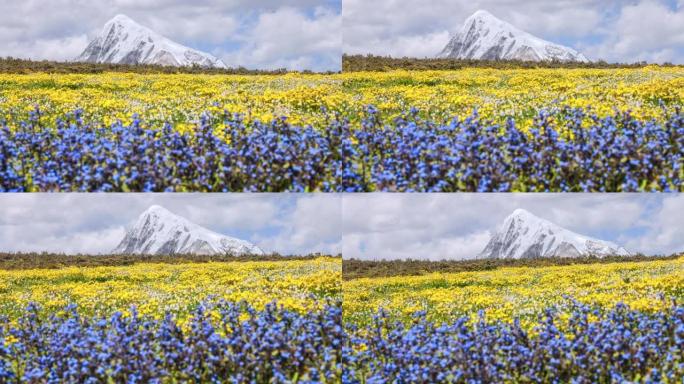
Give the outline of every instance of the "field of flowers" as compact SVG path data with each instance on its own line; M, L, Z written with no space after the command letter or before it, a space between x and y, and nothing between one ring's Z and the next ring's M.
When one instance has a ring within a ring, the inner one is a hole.
M140 263L131 266L71 267L54 269L0 270L0 313L13 317L19 316L29 303L34 303L48 311L54 311L71 304L77 305L81 314L88 315L108 315L115 311L125 311L134 304L138 313L163 318L167 310L182 318L189 316L199 303L212 299L221 299L234 302L245 301L257 309L263 309L266 304L276 301L287 309L301 312L322 307L327 299L339 299L341 295L341 260L333 258L319 258L311 260L237 262L186 263L182 264Z
M463 118L472 114L475 107L482 118L502 124L512 117L523 130L531 127L539 111L562 107L589 109L601 118L613 115L615 110L628 111L638 120L662 119L661 104L672 106L684 104L684 67L651 67L635 69L498 69L470 68L448 71L414 71L362 72L344 73L343 78L345 91L348 95L347 107L357 122L363 118L363 108L369 104L376 107L385 121L389 122L415 107L420 113L420 118L440 124L448 123L455 117Z
M461 383L483 380L487 382L680 382L684 377L684 257L672 260L532 268L526 267L504 268L488 271L354 279L343 282L343 316L347 333L344 350L345 382L381 382L394 381L412 383L448 382Z
M475 314L482 310L486 312L487 318L496 321L511 321L518 319L523 327L529 330L547 309L556 308L561 311L574 304L566 298L570 297L582 304L600 308L610 308L621 302L636 310L648 312L657 312L670 307L673 299L684 300L684 256L676 259L639 262L540 267L509 267L486 271L451 273L437 273L420 276L400 276L385 278L362 278L343 282L345 319L358 325L368 325L379 308L385 309L395 318L408 321L415 312L426 311L429 320L440 322Z
M341 80L331 75L303 75L299 74L267 75L138 74L130 73L80 74L58 74L37 73L28 75L20 74L0 74L0 120L5 120L10 128L17 128L38 105L41 111L40 122L47 126L53 125L56 120L79 109L83 111L83 118L86 123L109 126L119 120L125 125L130 124L136 115L153 125L161 126L168 122L181 132L192 129L204 113L222 115L223 111L242 114L248 123L256 120L267 122L285 115L293 125L323 125L327 117L322 107L333 109L339 98Z
M482 118L502 124L512 117L522 129L530 128L539 111L562 107L589 109L601 118L613 115L615 110L628 111L638 120L662 119L661 105L675 106L684 104L684 67L651 67L633 69L510 69L504 70L476 68L453 71L419 71L355 72L336 75L295 74L271 75L216 75L107 73L103 74L0 74L0 120L5 120L10 128L19 127L37 105L42 112L40 122L47 126L66 115L80 109L86 122L108 126L119 120L125 125L132 123L134 114L153 124L162 125L167 122L180 131L191 130L205 112L221 116L224 110L242 115L247 123L255 121L267 122L285 115L292 125L325 127L331 117L338 114L357 124L364 118L369 105L373 105L387 122L404 115L413 108L419 110L421 118L440 124L448 123L455 117L466 118L476 109Z
M129 266L77 267L0 271L0 381L60 382L240 382L338 382L341 375L341 344L343 340L341 297L341 260L323 257L314 260L192 263L180 264L142 263Z
M345 107L352 124L349 140L355 144L350 157L355 159L346 170L346 176L363 190L404 191L620 191L681 190L684 173L684 127L681 110L684 98L684 68L663 68L654 66L635 69L495 69L474 68L448 71L420 71L356 72L344 74L344 87L350 99Z
M94 75L68 74L0 74L0 191L283 191L326 190L341 166L334 156L334 139L318 128L328 125L329 115L326 106L335 104L340 86L339 79L322 75L261 75L239 76L105 73Z
M252 191L271 192L290 191L305 192L334 189L342 163L333 149L337 138L317 131L311 127L303 128L293 126L280 119L267 124L255 123L247 128L241 117L227 114L219 125L211 122L211 117L206 117L190 132L182 133L166 123L160 130L136 119L127 127L118 122L106 128L83 124L81 112L77 112L59 121L55 127L43 127L32 122L18 130L0 126L0 191L24 192L45 191L113 192L211 192Z
M684 117L681 109L684 89L684 68L651 66L627 69L492 69L474 68L452 71L421 71L363 72L323 75L297 74L270 75L106 74L0 74L0 191L518 191L682 191L684 175Z
M476 114L463 120L456 119L444 126L418 118L419 111L414 111L388 125L382 123L378 109L369 108L368 116L362 123L363 129L349 131L344 143L356 143L342 150L348 154L342 176L347 190L362 191L457 192L623 192L646 191L684 191L684 113L679 109L663 112L664 122L643 122L626 113L600 119L597 115L590 116L582 109L564 109L539 113L531 128L523 131L512 119L504 125L493 124L483 120ZM585 126L583 122L588 116L593 122ZM556 121L569 120L560 126Z
M577 304L565 319L561 319L551 311L541 319L532 334L516 323L492 322L482 315L473 322L467 317L459 318L448 324L436 324L426 320L424 314L417 314L411 323L392 322L382 311L375 317L373 325L366 330L351 329L343 350L345 367L343 382L356 383L378 383L391 382L414 383L475 383L486 382L519 383L679 383L684 377L684 306L673 306L655 314L633 310L621 304L602 312ZM558 321L568 322L567 330L559 329Z

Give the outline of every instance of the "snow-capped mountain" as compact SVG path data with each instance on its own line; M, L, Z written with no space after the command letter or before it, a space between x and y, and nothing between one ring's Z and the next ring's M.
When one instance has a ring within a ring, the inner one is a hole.
M497 18L487 11L479 10L468 18L461 29L450 41L438 56L444 58L486 60L550 61L555 60L566 62L585 62L589 61L584 55L571 48L543 40L517 28L510 24Z
M190 254L206 255L223 254L241 255L246 254L260 255L264 253L260 248L246 241L222 235L195 224L182 217L174 214L162 207L153 205L140 215L133 227L129 229L120 244L113 250L111 254L155 254L159 255Z
M514 259L547 257L618 256L629 256L630 252L614 243L600 240L577 234L548 221L538 217L523 209L517 209L505 219L502 226L496 232L478 258L503 258Z
M106 23L100 35L93 40L75 61L82 62L126 64L152 64L168 66L190 66L197 65L207 68L226 68L225 64L219 59L210 54L187 47L177 43L137 23L125 15L118 15Z

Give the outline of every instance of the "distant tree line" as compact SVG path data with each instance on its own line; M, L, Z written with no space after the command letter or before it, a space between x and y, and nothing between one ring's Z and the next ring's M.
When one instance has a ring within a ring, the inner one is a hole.
M344 54L342 61L342 72L372 71L387 71L400 69L409 70L456 70L466 68L520 69L547 68L567 68L571 69L578 68L610 69L619 68L640 68L651 64L646 62L630 63L609 63L605 61L600 61L587 63L577 62L545 61L541 62L513 60L466 60L442 58L412 58L406 57L398 58L368 55L350 55ZM684 67L683 65L676 65L666 62L662 67Z
M451 261L403 260L389 260L369 261L353 259L343 259L343 279L348 280L367 277L373 278L399 276L413 276L434 273L451 273L493 270L506 267L531 267L540 268L554 266L563 266L583 264L601 264L625 262L641 262L657 260L673 260L683 256L684 254L678 254L667 256L647 256L641 254L633 256L612 256L600 258L596 257L560 258L508 259L490 259Z
M120 266L133 265L139 263L159 263L170 264L193 263L224 262L275 261L310 260L323 256L341 258L341 255L333 256L318 254L313 254L297 256L286 256L275 253L267 255L232 255L228 254L222 255L85 255L81 254L75 255L44 253L0 253L0 270L45 269L55 269L74 266L81 267L114 266Z
M641 68L651 64L646 62L630 63L609 63L602 61L588 63L574 62L547 61L543 62L500 60L495 61L479 60L467 60L432 58L398 58L368 55L348 55L344 54L342 60L342 72L372 71L387 71L400 69L411 70L454 70L466 68L523 69L542 68L594 68L598 69L621 68ZM37 73L92 74L108 72L120 72L146 74L205 74L228 75L232 74L247 75L279 75L292 72L307 74L317 73L328 74L340 73L331 71L323 72L314 72L309 70L299 71L290 71L286 69L266 70L258 70L241 67L224 69L216 68L206 68L198 66L179 67L155 65L142 65L71 62L63 62L43 60L39 61L8 57L0 59L0 73L24 74ZM677 65L669 63L659 65L665 67L684 67L684 65Z
M99 63L65 62L49 61L47 60L37 61L9 57L5 58L0 58L0 73L25 74L35 73L94 74L108 72L120 72L146 74L205 74L228 75L232 74L245 75L278 75L293 72L286 69L268 70L260 70L248 69L243 67L223 69L217 68L205 68L198 66L177 67L156 65L140 65L118 64ZM311 74L315 72L306 70L297 73ZM335 72L324 72L330 74Z

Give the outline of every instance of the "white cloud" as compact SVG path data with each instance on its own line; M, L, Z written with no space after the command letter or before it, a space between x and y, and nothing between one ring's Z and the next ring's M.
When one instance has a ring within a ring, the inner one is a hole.
M348 46L344 53L351 54L366 54L371 51L374 55L384 56L405 57L434 57L437 53L441 52L448 42L450 35L446 30L441 32L429 33L424 35L408 36L404 36L396 38L380 39L365 41L364 46Z
M80 232L63 235L48 235L37 242L32 239L22 239L13 243L7 248L2 250L6 252L47 252L62 253L71 255L76 254L102 254L114 248L121 240L125 234L125 229L122 225L94 231Z
M311 252L321 252L335 255L342 253L342 244L341 227L342 223L341 208L342 199L341 195L314 194L300 197L296 202L292 212L288 216L288 220L280 223L283 229L277 236L261 239L259 244L268 249L278 250L282 253L291 253L297 250L307 249Z
M382 234L374 233L367 236L357 233L343 236L343 258L352 259L369 260L416 259L437 261L444 260L465 260L474 258L482 251L491 236L490 231L482 231L461 236L435 238L431 239L427 237L415 238L409 229L386 232ZM412 239L406 242L405 239Z
M81 53L89 41L87 35L78 36L54 39L39 39L27 42L11 42L5 45L2 50L2 57L10 56L15 58L32 59L47 59L61 61L65 61L72 60Z
M682 226L681 213L684 212L684 198L679 195L669 195L663 197L662 205L658 207L652 217L643 220L648 229L646 233L640 237L629 239L627 246L640 250L651 249L656 253L668 254L679 251L684 253L684 226Z
M684 10L680 7L675 11L659 1L653 0L643 0L633 5L625 5L622 9L618 18L612 23L605 26L602 30L605 37L600 43L586 46L586 51L591 57L603 58L609 61L624 61L673 62L684 63Z
M149 23L146 23L149 28L163 35L179 41L184 41L189 43L196 42L201 42L205 45L211 44L219 46L234 35L240 27L240 21L233 15L229 14L211 13L201 15L196 13L193 17L178 17L174 23L170 23L166 19L152 18Z
M300 10L288 7L284 7L277 10L260 14L254 27L242 35L237 37L243 44L239 50L230 52L225 52L222 56L229 66L241 65L251 67L267 68L271 69L286 68L301 70L306 69L322 70L339 68L341 64L341 15L327 8L317 8L311 17ZM314 54L319 56L320 62L316 63L313 59Z
M343 201L343 257L348 258L371 259L403 259L407 258L439 260L444 259L463 259L475 257L484 247L489 238L490 209L473 202L481 199L478 195L466 194L372 194L370 195L345 195Z

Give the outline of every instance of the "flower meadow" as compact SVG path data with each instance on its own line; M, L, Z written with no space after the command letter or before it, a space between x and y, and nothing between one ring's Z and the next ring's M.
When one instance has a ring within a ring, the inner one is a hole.
M401 71L320 75L302 74L264 75L100 74L0 74L0 191L197 191L204 192L255 191L340 192L371 191L682 191L683 163L682 95L684 72L680 67L652 67L633 69L543 69L511 70L475 69L415 72Z
M146 383L154 382L301 383L338 383L342 373L341 355L342 331L341 322L341 307L335 304L327 305L322 310L299 313L284 309L275 303L266 305L263 310L256 310L244 302L238 303L221 301L197 306L188 322L181 324L171 315L167 314L160 320L138 314L133 307L126 316L116 311L108 317L88 317L80 315L76 306L68 306L63 310L46 318L39 307L30 304L14 325L5 318L0 318L0 381L5 382L93 383L106 382Z
M647 191L682 191L684 176L684 115L680 108L665 113L664 123L638 121L630 113L620 113L602 119L582 109L566 109L540 112L532 127L525 132L511 119L503 126L482 120L477 113L463 120L455 119L444 125L421 120L417 109L389 124L382 123L377 109L371 107L359 130L350 130L348 142L356 143L343 152L350 154L343 175L347 188L355 191L466 192L620 192ZM588 115L591 122L585 123Z
M149 126L137 118L128 127L118 122L106 128L84 124L80 110L58 121L54 128L37 125L39 109L30 123L15 131L0 124L0 191L157 192L207 192L256 191L269 192L292 191L298 192L327 191L333 188L342 162L335 154L335 138L308 127L302 128L292 126L282 118L267 124L256 123L248 128L240 116L226 114L220 124L206 115L193 131L182 133L166 123L162 128Z
M396 70L384 72L352 72L341 75L345 91L348 97L344 113L357 123L363 119L366 106L375 105L384 121L389 121L402 116L413 107L419 111L421 119L431 121L438 125L447 124L455 117L470 116L475 108L482 118L503 125L511 117L523 131L532 126L540 111L565 106L572 108L592 109L600 119L613 115L615 110L628 111L639 121L663 120L660 105L675 106L684 104L684 67L670 67L648 66L643 68L607 69L501 69L467 68L459 70L421 71Z
M678 383L684 379L684 272L684 258L669 260L532 268L528 267L504 268L480 272L438 273L421 276L352 279L343 283L343 308L346 336L343 351L345 369L343 383L376 383L395 382L410 383L551 382L594 383L599 382Z
M525 330L531 331L546 310L552 309L566 320L575 307L570 305L564 296L572 297L580 304L608 310L621 302L634 310L646 313L657 313L671 307L673 299L679 302L684 299L684 256L675 259L648 261L537 267L505 267L492 270L451 273L434 273L421 276L401 276L382 278L361 278L343 281L345 319L349 322L361 326L367 326L373 323L373 317L381 307L393 319L410 322L415 312L426 312L427 320L438 323L476 314L484 310L488 320L495 322L512 322L517 320Z
M54 128L40 126L40 109L34 111L29 122L16 129L0 124L0 191L168 191L198 191L211 192L252 191L275 192L448 191L504 192L585 191L615 192L638 191L682 191L684 175L684 115L680 109L662 111L669 117L662 123L636 120L627 112L600 119L594 114L589 125L584 123L588 112L580 109L540 112L534 126L525 133L512 119L502 126L481 119L478 114L443 125L421 120L416 109L391 124L383 123L377 109L370 106L359 130L345 120L331 120L325 129L295 127L282 118L266 124L257 122L247 126L241 116L224 112L221 118L205 115L195 129L183 134L167 123L159 129L136 118L128 127L119 122L105 128L84 124L80 110L59 120Z
M83 119L90 125L108 127L120 120L124 126L131 124L138 115L158 127L168 122L181 132L193 129L205 113L220 114L225 110L243 115L246 122L261 121L266 122L285 115L293 125L302 126L311 125L318 126L323 124L327 117L321 107L333 110L339 96L341 80L334 75L308 74L251 75L171 74L112 73L99 74L57 74L43 73L21 74L0 74L0 120L5 120L11 128L17 128L37 106L41 109L40 123L46 126L53 124L58 119L77 110L83 110Z
M168 264L147 262L124 266L7 270L0 273L0 382L179 382L330 383L603 382L679 382L684 376L684 310L681 306L684 259L536 268L503 268L491 271L382 278L361 278L341 282L341 260L323 257L313 260L220 262Z
M621 303L603 311L575 303L566 321L550 310L540 317L533 331L528 331L518 322L498 322L489 320L484 313L474 319L463 317L447 323L436 324L426 320L424 313L416 313L412 321L405 323L391 320L382 310L374 316L372 325L362 329L351 327L343 350L345 368L343 382L356 383L481 383L485 382L576 383L642 382L647 383L680 383L684 376L684 307L674 305L654 314L634 310ZM559 323L568 324L562 330Z
M139 263L121 266L12 270L0 271L0 382L210 382L337 383L341 375L342 316L341 297L341 259L321 257L307 260L219 262L170 264L158 263Z
M218 114L225 110L243 115L247 122L259 121L266 122L285 115L293 125L324 127L330 115L341 115L357 125L364 117L367 106L374 105L388 122L414 108L420 110L421 118L440 124L448 123L456 116L469 116L476 107L482 117L503 125L508 118L513 118L523 129L531 126L538 112L562 105L574 108L591 108L602 118L613 114L614 110L629 111L640 121L661 118L660 103L671 106L684 104L684 67L649 67L631 69L494 69L472 68L443 71L423 71L353 72L337 74L223 75L199 74L137 74L133 73L65 74L36 73L28 74L0 74L0 120L6 120L11 128L19 127L37 104L43 112L42 121L46 126L67 114L79 109L84 110L84 119L91 124L108 126L120 119L124 125L130 124L135 114L157 125L169 122L179 130L192 129L204 112Z
M73 267L50 269L0 270L0 313L12 319L19 318L30 304L35 304L46 312L55 312L74 304L84 317L108 317L114 312L119 311L125 314L134 305L139 315L162 320L166 312L170 312L180 321L189 318L200 303L215 300L220 300L237 303L244 301L257 310L262 310L268 304L275 301L286 310L304 313L310 310L321 310L326 301L341 299L341 259L324 257L311 260L257 261L165 264L161 263L138 263L123 266Z

